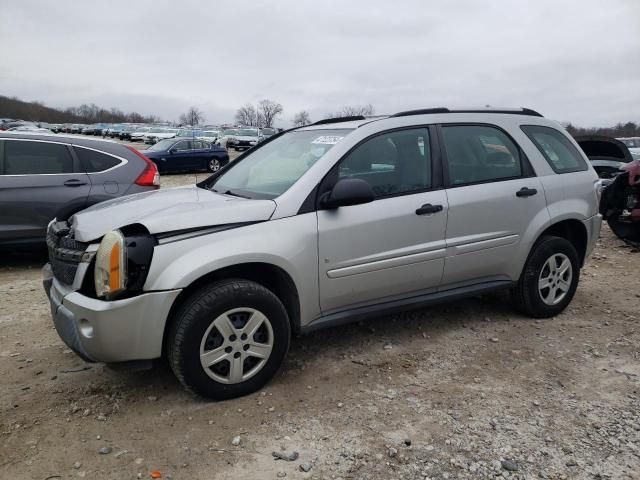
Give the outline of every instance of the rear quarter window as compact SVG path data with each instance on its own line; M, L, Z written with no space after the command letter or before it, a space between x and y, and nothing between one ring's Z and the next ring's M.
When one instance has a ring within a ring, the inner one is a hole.
M83 167L86 173L102 172L118 165L122 162L113 156L100 152L86 148L74 146L75 152Z
M568 173L587 170L588 166L579 152L567 137L562 132L550 127L531 125L524 125L520 127L538 149L555 173Z

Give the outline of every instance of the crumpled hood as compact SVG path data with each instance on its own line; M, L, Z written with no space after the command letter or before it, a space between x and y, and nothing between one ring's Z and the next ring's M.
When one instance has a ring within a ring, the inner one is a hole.
M151 234L226 224L268 220L277 206L273 200L254 200L220 194L194 186L163 189L126 196L99 203L74 215L70 222L77 240L84 242L95 240L112 230L133 224L140 224L146 227Z

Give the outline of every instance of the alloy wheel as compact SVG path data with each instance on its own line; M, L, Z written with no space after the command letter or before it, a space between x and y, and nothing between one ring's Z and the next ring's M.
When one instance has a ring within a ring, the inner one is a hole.
M264 366L267 362L273 349L274 337L272 325L266 316L258 310L246 307L229 310L216 318L204 333L200 346L200 362L207 375L218 382L228 384L235 384L243 382L255 376Z
M210 171L215 172L219 170L221 166L219 160L214 158L209 161L209 167Z
M538 289L540 297L545 304L553 306L561 302L566 296L570 289L573 276L573 271L571 262L565 254L561 253L556 253L547 259L540 273L538 281Z

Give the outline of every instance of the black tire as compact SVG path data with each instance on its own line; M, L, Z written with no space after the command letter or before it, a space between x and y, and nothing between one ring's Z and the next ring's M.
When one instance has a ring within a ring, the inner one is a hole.
M175 375L187 389L198 395L215 400L224 400L249 394L262 388L278 371L288 351L291 335L290 322L285 308L278 298L269 290L257 283L241 279L231 279L213 283L200 288L184 301L173 316L171 326L167 336L167 344L168 360ZM273 346L268 358L260 370L252 377L239 383L222 383L210 377L206 372L200 361L200 347L206 332L216 318L228 311L239 308L251 308L257 310L267 317L273 332Z
M571 301L576 291L579 282L580 268L580 262L578 254L572 243L562 237L544 236L534 245L517 284L511 291L511 295L514 306L520 312L534 318L546 318L558 315L566 308ZM555 254L561 254L567 257L571 264L572 272L570 285L564 297L555 305L550 305L544 302L538 283L545 264Z

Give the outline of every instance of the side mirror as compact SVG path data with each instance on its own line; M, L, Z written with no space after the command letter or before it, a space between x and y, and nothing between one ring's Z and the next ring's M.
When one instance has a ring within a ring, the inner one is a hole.
M322 195L320 199L321 206L327 209L333 209L344 206L348 206L368 203L374 200L374 193L370 184L363 180L359 179L342 179L337 182L332 190Z
M169 150L169 154L174 154L178 151L174 148L173 148Z

